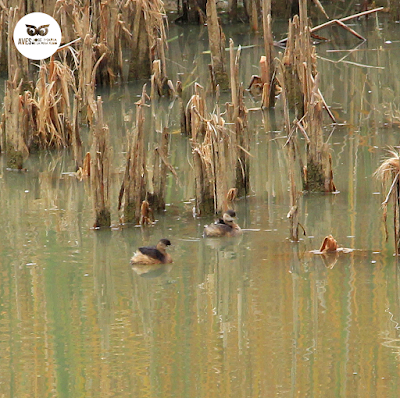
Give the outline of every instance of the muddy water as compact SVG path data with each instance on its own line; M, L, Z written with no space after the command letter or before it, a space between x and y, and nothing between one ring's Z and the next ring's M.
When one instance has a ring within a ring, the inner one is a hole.
M135 85L102 93L114 147L112 210L114 228L110 231L92 231L93 218L89 185L70 176L73 166L69 152L34 155L28 161L26 173L9 173L2 166L0 178L0 227L3 235L0 241L0 395L6 397L231 397L397 397L400 386L400 302L398 265L394 256L392 229L387 243L380 208L385 192L372 176L388 146L399 144L399 35L399 25L373 19L352 26L369 40L351 54L331 50L349 50L361 42L337 30L329 33L335 40L318 46L321 88L341 125L333 130L326 118L336 183L340 192L332 195L307 195L300 198L300 220L306 232L298 244L287 241L289 197L280 104L273 113L250 112L251 146L251 195L236 202L240 225L247 229L241 239L214 241L201 238L202 227L213 217L192 218L193 177L188 139L179 134L179 103L158 102L148 110L149 154L154 146L155 131L167 125L171 132L171 164L176 167L180 183L168 176L167 209L152 228L118 228L117 198L126 147L120 109L132 110L141 88ZM174 81L178 73L187 85L197 77L206 86L209 57L203 29L170 28L170 71ZM163 236L172 240L174 265L151 268L130 267L129 258L137 246L154 243ZM261 40L247 32L231 32L237 44L257 46L243 49L241 71L245 84L257 70ZM326 257L310 254L330 232L342 246L355 249L352 253ZM247 96L249 109L259 103Z

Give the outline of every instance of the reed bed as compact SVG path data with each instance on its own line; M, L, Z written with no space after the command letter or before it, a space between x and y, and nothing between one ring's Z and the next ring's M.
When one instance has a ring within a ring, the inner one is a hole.
M91 56L95 63L99 62L96 72L96 85L112 86L116 82L120 82L126 79L123 72L124 62L122 53L125 48L130 50L130 58L128 80L149 78L153 71L153 60L160 60L162 77L166 77L165 50L167 48L166 37L167 22L165 16L164 3L160 0L128 0L123 2L112 0L104 2L86 1L82 3L75 0L59 0L56 4L54 14L66 28L63 40L68 41L73 37L80 37L84 39L88 33L93 39Z
M72 135L73 129L71 119L71 111L70 96L75 94L75 80L71 68L52 58L49 64L41 63L36 87L29 90L24 90L24 80L20 78L20 70L18 66L12 75L13 79L6 82L6 92L4 100L4 121L3 142L5 144L8 168L22 168L23 159L27 157L31 150L45 148L59 148L69 146L72 141Z
M37 133L33 136L37 141L37 146L44 148L58 147L57 148L70 146L72 139L71 111L72 107L69 99L76 93L75 81L72 70L66 65L52 58L49 64L42 62L40 67L39 76L34 94L37 107L37 114L35 119L37 123Z
M33 148L60 148L72 145L75 162L81 176L91 176L95 214L94 228L111 226L109 191L111 151L108 128L104 120L101 98L95 95L96 85L110 85L124 80L122 51L124 47L129 49L130 62L128 79L147 78L151 75L151 98L178 94L181 107L181 130L191 138L197 214L216 213L228 209L235 197L249 194L250 137L247 127L248 114L244 102L244 90L239 78L240 49L234 53L234 42L230 40L230 68L228 76L225 55L225 38L217 13L216 2L208 0L206 9L211 55L211 81L216 100L213 113L207 112L205 89L196 83L194 87L194 94L184 107L182 83L178 82L176 89L168 78L165 51L167 47L165 11L161 0L138 0L95 2L91 1L59 0L55 10L56 17L71 28L64 30L64 39L71 39L77 35L83 38L62 62L55 56L47 63L41 62L35 87L30 84L28 61L17 53L9 41L8 62L9 79L6 85L5 109L2 143L7 152L8 167L23 169L23 160ZM328 108L318 87L315 49L311 44L306 1L300 0L300 19L295 17L289 27L289 35L280 75L283 91L289 164L291 240L298 241L298 194L295 179L295 165L298 160L303 180L303 188L310 191L331 192L336 189L333 180L332 163L328 145L324 141L322 125L323 107ZM129 137L125 174L120 192L118 209L123 209L122 223L149 224L153 221L152 210L165 210L166 175L168 171L177 174L168 162L169 146L169 132L164 128L154 152L153 178L148 179L145 144L145 109L148 98L144 85L141 97L137 103L136 124ZM270 0L245 1L253 29L258 29L258 16L262 8L265 54L260 61L261 75L258 82L262 92L262 108L273 107L275 102L276 71L274 67ZM82 160L82 143L79 128L81 122L87 122L91 128L93 139L91 153ZM10 30L21 15L19 8L6 10L0 6L0 21L7 16ZM300 132L306 139L307 167L302 166L296 136ZM229 89L232 95L224 114L220 111L219 91ZM287 102L295 109L297 119L291 126ZM229 6L233 11L238 4L231 0ZM4 46L0 40L0 54Z

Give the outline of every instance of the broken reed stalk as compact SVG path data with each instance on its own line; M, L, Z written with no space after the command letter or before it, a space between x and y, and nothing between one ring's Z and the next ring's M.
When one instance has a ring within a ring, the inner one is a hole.
M275 80L274 78L275 74L272 51L274 46L273 41L272 30L271 7L271 0L263 0L262 7L263 5L263 23L264 45L264 49L265 55L261 57L260 63L261 77L263 85L262 98L262 108L275 107Z
M172 81L168 79L167 74L166 62L165 55L165 39L159 38L156 39L154 48L152 52L154 60L153 59L151 82L151 98L154 99L155 97L156 90L159 97L164 96L172 97L176 95L176 92L174 87Z
M212 114L207 121L205 134L202 142L192 142L195 175L196 203L196 213L200 215L207 214L216 213L227 209L227 194L234 181L234 175L229 156L230 138L227 129L225 128L223 119L216 114Z
M229 80L226 68L225 45L226 39L218 18L216 4L216 0L209 0L206 5L207 19L207 27L209 39L209 43L211 54L211 64L210 68L211 74L211 80L213 82L213 90L215 91L217 85L219 85L221 90L225 91L229 89Z
M93 137L92 148L90 173L91 185L95 215L95 221L93 227L97 229L103 227L111 227L110 201L109 197L110 185L110 166L111 152L109 140L109 131L108 126L104 123L103 114L102 101L100 95L97 98L97 107L95 115L95 123L91 128Z
M152 62L156 59L160 59L163 64L161 69L165 75L165 63L162 57L157 58L164 50L167 46L165 28L166 30L166 23L164 5L161 0L127 0L124 4L122 12L122 19L124 22L123 29L131 51L131 59L129 71L128 80L147 78L152 74ZM159 43L157 45L157 39L160 39L162 50Z
M260 0L248 0L243 2L245 9L246 14L249 20L250 26L250 28L255 32L259 31L258 30L258 17L261 13L262 15Z
M206 125L205 121L207 112L206 107L205 95L203 87L195 82L194 93L188 102L185 109L185 114L184 118L185 122L185 131L184 131L187 135L191 136L192 140L196 141L198 135L202 135L205 133Z
M238 4L237 0L228 0L228 8L229 18L231 23L235 23L237 22L238 12Z
M16 70L12 79L6 81L6 87L4 101L4 126L2 146L5 146L7 168L14 169L22 169L24 160L29 154L29 150L25 142L25 137L23 125L23 121L20 110L21 106L25 109L25 104L31 102L31 98L23 97L20 94L22 83L17 84L18 70Z
M121 209L123 200L123 223L139 223L141 214L141 205L146 196L146 182L147 178L145 149L144 144L144 129L146 100L148 99L146 92L146 86L144 84L140 100L136 104L136 124L133 130L129 135L126 167L122 184L119 196L119 204L118 209Z
M8 15L9 11L5 6L4 8L0 7L0 73L3 74L7 72L8 65L7 60L7 56L8 46L7 47L8 40L7 29Z
M276 59L277 68L282 90L281 95L284 113L284 128L288 138L285 145L288 149L288 169L290 189L290 209L287 215L290 224L289 233L291 241L297 242L299 239L298 234L299 225L298 218L298 197L295 176L296 150L296 136L292 133L289 112L287 97L287 91L285 85L285 79L283 78L284 72L284 68L282 62L278 59Z
M384 201L382 204L385 227L386 240L388 236L387 223L387 207L390 199L392 198L393 202L393 217L394 239L396 255L400 256L400 178L399 180L400 172L400 156L398 151L394 149L390 149L389 152L392 156L383 161L373 175L385 184L391 183L391 185Z
M39 148L58 148L70 146L73 141L73 124L71 120L73 107L70 103L70 97L76 93L75 82L72 70L66 65L51 58L49 63L41 62L35 89L24 90L24 81L20 80L20 67L11 74L12 80L7 81L6 86L5 105L4 109L5 121L4 126L5 132L7 167L22 169L23 159L27 157L31 150Z
M176 93L178 100L180 112L180 129L181 133L186 135L188 134L186 122L186 106L183 97L184 95L183 90L182 83L179 79L176 83Z
M228 120L234 127L229 129L225 126L225 122L220 113L219 106L219 86L216 87L217 103L216 112L206 117L204 91L198 84L195 89L196 93L188 103L186 114L186 122L190 129L195 177L196 201L196 214L216 213L228 208L228 192L234 187L236 194L242 195L247 193L249 189L249 140L247 128L247 110L244 105L243 96L243 85L239 83L239 71L240 47L235 55L233 48L233 41L230 40L231 77L230 81L232 96L232 103L226 103Z
M34 137L36 146L44 148L54 147L58 148L70 146L72 140L71 108L73 109L70 103L70 97L76 93L75 80L73 73L69 66L55 60L52 56L49 63L41 62L37 84L34 95L37 107L37 131Z
M289 174L290 192L290 209L287 216L290 222L290 239L296 243L299 239L299 233L298 210L298 197L297 188L295 178L295 173L296 153L295 148L294 137L292 137L288 143Z
M83 168L82 144L82 141L80 135L79 124L80 126L79 119L79 114L78 109L79 107L78 102L79 102L77 94L74 96L72 121L71 142L73 151L73 155L76 169L78 170Z
M310 29L308 25L307 8L307 4L306 0L300 0L300 31L299 40L302 65L302 69L299 72L301 81L303 86L304 110L304 124L310 141L307 147L307 162L306 183L305 190L313 192L334 192L336 188L333 181L333 176L331 156L329 150L328 144L324 142L322 123L323 115L323 104L320 96L318 93L318 76L316 70L315 48L311 46ZM301 65L297 65L298 70Z
M80 119L81 121L90 125L92 122L93 116L96 111L95 84L95 79L96 73L94 52L93 49L95 45L96 39L92 26L94 22L90 16L88 6L83 10L74 10L73 14L74 18L74 24L75 28L82 39L78 44L78 52L77 56L79 67L77 70L78 99Z
M234 44L232 39L230 39L230 62L231 66L230 81L232 97L232 103L227 105L227 113L229 122L233 124L234 128L231 137L231 142L230 153L232 154L236 176L236 180L234 185L238 190L238 196L246 195L249 191L249 159L250 141L247 126L247 110L244 104L244 91L243 84L239 82L239 66L241 51L240 45L235 55L234 48Z
M171 97L175 94L175 89L173 85L172 81L167 78L165 71L163 71L162 64L161 60L158 59L153 61L151 81L151 99L153 100L156 98L155 93L160 97L166 96Z
M101 85L112 86L116 80L122 81L123 76L122 73L123 66L122 47L122 26L124 22L121 19L122 14L120 13L116 2L110 1L94 3L94 7L98 7L99 21L99 32L97 33L98 41L94 47L96 59L101 59L96 75L96 84Z
M153 188L153 193L148 195L151 206L155 211L165 210L166 177L168 168L173 168L167 162L168 155L169 151L169 136L168 129L164 128L160 136L160 141L159 146L155 148L153 179L152 178Z
M313 192L332 192L336 190L333 179L332 163L328 145L324 143L322 123L322 116L323 101L319 94L316 64L315 48L311 46L310 31L308 24L306 0L300 0L300 20L295 16L289 27L289 39L284 57L285 70L284 75L289 102L296 105L296 114L301 126L300 130L305 132L309 138L307 142L307 168L306 168L304 189Z
M314 27L310 29L310 33L314 33L315 32L331 25L334 24L342 23L352 19L360 18L362 16L368 15L372 13L375 13L384 9L384 7L379 7L377 8L365 11L345 17L338 20L336 19L330 20L320 25ZM278 42L280 43L284 43L289 40L289 35L288 37L283 39Z
M289 22L288 39L283 59L285 85L287 92L287 98L290 108L294 109L299 119L303 116L304 112L303 104L304 102L301 84L297 66L298 59L300 55L299 53L298 38L300 35L300 25L299 18L296 14L291 22Z
M2 137L2 148L5 148L7 167L13 169L22 169L24 159L29 155L29 151L26 141L27 134L24 128L24 124L32 122L32 118L24 120L22 116L29 109L33 111L32 100L32 88L28 81L29 72L28 65L28 59L22 56L17 50L13 42L13 32L16 24L22 15L18 7L8 9L8 39L7 46L8 50L6 60L7 60L8 78L5 84L4 111ZM5 19L5 10L2 8L1 15ZM29 91L29 95L22 95L27 88ZM23 111L21 114L21 107Z
M313 192L334 192L336 189L333 179L332 161L328 144L324 142L323 136L322 119L323 112L321 99L318 94L317 90L318 78L316 78L311 95L310 100L306 106L307 111L305 119L309 141L307 145L307 164L306 181L305 190Z
M13 35L15 27L20 18L24 15L23 11L18 7L13 8L11 7L8 12L8 37L7 48L8 50L7 55L8 73L9 79L15 76L16 71L20 72L19 73L17 79L19 83L20 78L23 82L22 91L29 89L32 91L31 85L29 85L29 64L28 59L21 54L17 49L13 41Z
M191 141L194 167L195 181L196 213L200 215L215 213L227 210L228 206L227 197L228 192L235 182L235 167L236 157L232 155L232 148L237 148L232 138L233 134L226 128L224 119L221 116L217 99L216 112L204 118L199 113L198 116L204 124L198 123L194 126L198 127L198 131L192 131L192 137ZM201 104L204 102L204 90L201 94L203 98L198 98L197 103ZM191 110L192 113L197 113L197 108L192 103ZM217 86L217 98L219 93Z

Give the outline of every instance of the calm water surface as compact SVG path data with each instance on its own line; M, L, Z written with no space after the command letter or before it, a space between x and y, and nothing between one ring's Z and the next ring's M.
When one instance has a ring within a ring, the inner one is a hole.
M158 103L148 110L150 155L156 131L167 125L171 132L171 164L176 167L180 183L168 176L167 211L157 216L158 221L152 228L119 228L116 208L126 145L121 112L133 109L141 88L133 85L108 93L102 93L114 150L112 202L113 229L109 231L92 231L93 217L89 183L72 178L73 164L70 153L50 153L31 156L24 174L10 173L1 168L0 189L0 224L2 235L0 242L0 397L190 397L397 397L400 386L400 277L391 235L386 243L380 205L386 193L372 176L388 146L399 143L399 25L373 19L352 26L369 39L352 54L327 50L347 50L361 43L337 30L325 33L338 39L318 46L322 91L342 125L337 126L330 137L337 195L307 195L300 198L300 221L307 233L298 244L289 242L287 214L289 207L288 182L280 103L272 113L249 112L252 146L251 195L236 202L240 225L247 229L241 239L214 241L201 238L202 229L213 217L193 218L193 174L190 166L191 154L187 139L179 134L179 104ZM170 27L170 77L176 81L177 73L188 86L196 76L206 86L209 59L206 33L203 29ZM152 268L130 267L129 259L136 247L154 243L162 236L171 239L174 264ZM257 46L242 52L241 72L245 85L258 70L261 39L251 34L232 32L236 43ZM325 235L332 233L343 247L355 248L354 252L324 259L308 252L319 247ZM259 104L247 96L248 108ZM346 62L333 63L347 54ZM328 137L332 128L326 118Z

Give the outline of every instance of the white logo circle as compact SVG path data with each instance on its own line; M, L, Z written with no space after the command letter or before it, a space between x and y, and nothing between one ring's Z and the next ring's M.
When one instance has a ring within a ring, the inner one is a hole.
M61 30L59 25L54 18L47 14L39 12L35 12L26 15L18 21L15 27L13 37L16 47L21 54L32 60L40 60L48 58L56 52L61 42Z

